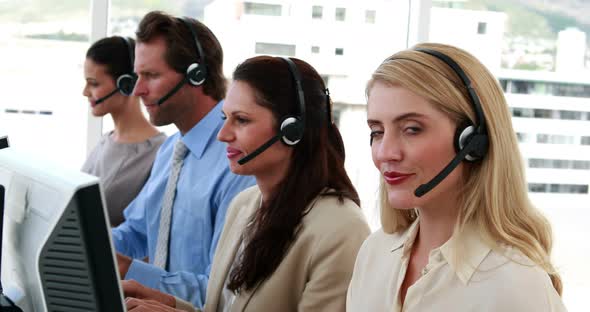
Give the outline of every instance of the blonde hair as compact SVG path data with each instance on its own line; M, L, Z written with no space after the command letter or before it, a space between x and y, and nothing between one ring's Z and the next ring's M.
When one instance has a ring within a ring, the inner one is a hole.
M511 115L502 90L493 75L473 56L464 50L443 44L423 43L413 47L439 51L453 59L471 79L472 84L480 100L485 116L489 138L489 151L482 161L466 168L461 191L462 195L456 229L460 231L466 224L471 223L483 230L484 238L496 247L503 244L516 248L549 274L554 287L561 296L562 290L561 278L551 263L552 234L549 222L532 204L528 197L523 163L511 121ZM435 57L412 49L408 49L397 53L386 59L374 72L365 90L368 97L375 82L401 86L426 99L458 124L468 120L475 123L475 113L465 87L455 72L446 64ZM380 208L383 231L390 233L402 231L408 228L417 217L416 211L395 209L388 203L386 191L382 180L380 191Z

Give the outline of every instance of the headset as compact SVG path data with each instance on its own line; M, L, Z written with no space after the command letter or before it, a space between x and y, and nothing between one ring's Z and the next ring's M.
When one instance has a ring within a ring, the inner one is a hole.
M284 57L280 57L288 66L291 77L295 86L297 101L299 109L299 115L289 115L282 118L279 129L278 134L273 137L251 153L244 157L238 160L238 164L243 165L260 154L279 140L288 146L294 146L299 143L303 137L305 126L305 103L304 94L301 81L301 75L295 63L290 58ZM329 98L329 93L326 94Z
M129 62L129 69L128 73L123 74L119 76L116 80L116 89L115 89L104 97L98 99L94 104L99 104L106 100L118 92L126 96L130 96L133 92L134 87L137 80L137 75L133 72L134 60L134 50L131 43L127 37L120 37L126 47L128 52Z
M459 65L450 57L438 51L428 49L418 48L417 51L433 56L447 64L459 77L467 90L470 101L475 112L475 124L468 121L460 125L455 132L454 140L454 144L457 154L445 168L430 181L419 186L414 192L415 196L420 197L424 195L435 187L445 178L464 160L468 162L477 162L483 159L487 153L489 144L489 139L483 110L479 98L468 77Z
M199 40L198 41L197 33L190 20L189 21L187 17L178 18L176 19L188 28L192 35L196 50L201 63L195 62L191 63L187 68L186 73L184 77L174 88L161 98L157 102L158 105L161 105L173 95L186 83L188 83L193 86L198 86L202 85L205 81L207 76L207 71L206 58Z

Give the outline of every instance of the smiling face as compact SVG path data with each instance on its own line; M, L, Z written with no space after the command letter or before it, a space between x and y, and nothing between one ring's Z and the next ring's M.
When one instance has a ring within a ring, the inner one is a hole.
M243 165L237 164L238 160L253 152L262 145L277 134L277 122L271 110L256 103L253 89L246 82L234 81L230 87L226 98L223 104L224 124L218 135L218 140L227 143L227 154L232 172L241 175L255 175L257 179L271 177L274 182L279 181L285 176L290 165L293 149L279 142L272 145L262 153Z
M373 85L369 92L368 103L368 125L371 131L372 145L371 144L373 162L382 175L385 182L389 204L394 208L403 209L440 205L454 199L459 189L460 179L464 165L459 166L437 186L424 196L419 198L414 195L414 191L422 184L427 183L443 169L455 155L453 144L453 139L456 126L449 117L437 109L425 99L400 86L393 86L377 81Z

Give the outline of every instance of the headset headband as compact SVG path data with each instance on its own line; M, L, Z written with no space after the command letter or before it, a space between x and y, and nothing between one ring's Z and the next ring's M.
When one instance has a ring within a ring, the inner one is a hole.
M453 59L442 53L434 50L421 48L418 48L414 50L431 55L437 58L447 64L459 77L467 89L468 93L470 99L475 112L476 121L475 125L477 133L482 134L486 134L487 130L483 110L481 107L480 100L471 84L471 81L462 69Z
M288 65L291 75L295 84L296 92L297 99L299 107L299 118L302 124L302 129L306 128L305 127L305 105L304 94L301 81L301 76L299 71L296 65L290 58L286 57L281 57L281 59L285 61Z

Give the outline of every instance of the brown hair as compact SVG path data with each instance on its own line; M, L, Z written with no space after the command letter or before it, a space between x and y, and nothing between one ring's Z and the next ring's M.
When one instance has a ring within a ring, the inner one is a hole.
M105 66L107 74L112 77L113 81L116 81L118 77L124 74L128 74L133 72L133 66L132 62L133 56L130 56L130 50L133 51L136 42L132 39L127 39L117 36L113 36L100 39L91 45L86 54L86 58L87 58L98 64Z
M344 167L345 154L343 141L337 127L332 124L328 111L330 103L326 94L324 81L312 66L301 60L291 58L300 72L305 104L305 124L303 136L300 142L294 146L293 157L285 179L276 187L277 191L269 201L256 212L245 234L247 238L245 247L236 265L231 272L228 286L229 290L251 289L269 277L279 265L288 249L296 238L299 227L313 200L319 196L337 196L341 202L345 197L360 205L359 197ZM254 90L257 104L271 110L277 122L286 116L297 116L301 114L297 100L295 84L286 62L277 57L259 56L244 61L235 69L233 76L234 80L246 83ZM332 191L326 192L326 187Z
M205 63L207 67L207 75L205 83L203 85L203 92L207 95L218 101L222 100L225 96L226 92L226 80L223 74L223 52L220 44L216 37L207 26L197 20L190 18L183 19L191 24L203 49L203 55L198 55L196 44L193 35L186 25L180 19L160 11L154 11L145 15L141 21L136 32L137 42L148 42L158 37L162 37L166 41L167 49L164 58L169 66L179 73L185 74L189 65L195 62L201 64Z

